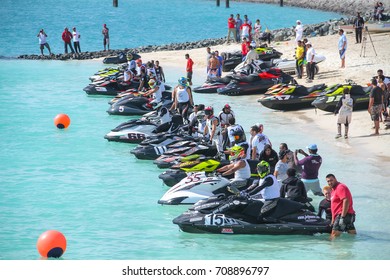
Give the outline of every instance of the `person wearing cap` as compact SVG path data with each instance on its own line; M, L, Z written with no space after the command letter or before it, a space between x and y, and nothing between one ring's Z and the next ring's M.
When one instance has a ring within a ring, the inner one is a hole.
M303 27L300 20L297 20L296 23L297 24L295 28L296 37L295 40L296 44L299 40L302 40L303 32Z
M109 43L109 29L106 24L103 24L102 34L103 36L103 41L104 51L106 51L106 47L107 45L107 50L111 49L110 48Z
M71 41L73 37L72 33L69 31L67 27L66 27L63 32L62 35L62 40L64 41L64 45L65 53L66 55L68 52L68 45L70 48L72 53L74 53L74 50L72 46Z
M316 64L314 59L315 57L315 51L310 41L309 40L306 44L307 49L306 52L306 56L307 68L306 66L307 74L307 82L311 82L314 80L315 72L315 66Z
M344 31L345 30L341 29L339 31L340 38L339 36L338 47L339 53L341 61L341 68L345 68L345 56L347 48L347 39L344 33Z
M81 53L80 46L80 35L78 31L77 32L76 27L73 27L73 31L72 33L73 39L73 43L74 49L76 53L77 54Z
M295 55L296 64L297 78L300 79L302 78L303 72L303 68L304 56L305 52L303 44L301 40L298 40Z
M218 117L221 123L221 127L224 128L229 124L229 118L231 117L235 117L234 111L232 110L230 105L229 104L225 104L221 111L218 113Z
M193 103L193 98L191 89L188 85L188 81L186 77L182 77L178 80L178 84L174 89L172 93L173 99L173 103L170 109L170 110L174 109L178 109L179 110L179 114L183 117L183 121L184 123L188 123L188 118L190 107L193 107L194 101Z
M302 166L302 182L304 183L307 193L310 189L314 195L323 196L318 177L319 170L322 163L322 159L318 153L318 148L316 144L311 144L307 147L309 154L308 154L301 149L295 150L294 155L294 161L297 166ZM303 159L299 160L297 155L298 153L305 156Z
M353 206L353 200L352 195L348 187L344 184L337 181L336 177L332 174L328 174L326 177L327 184L332 188L331 197L331 209L332 217L331 226L332 224L331 240L341 235L342 232L347 232L354 235L356 234L356 229L354 225L355 220L356 216Z

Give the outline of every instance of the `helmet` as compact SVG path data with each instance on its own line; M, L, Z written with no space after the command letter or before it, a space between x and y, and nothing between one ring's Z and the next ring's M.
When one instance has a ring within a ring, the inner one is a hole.
M137 59L136 61L137 65L141 65L142 64L142 60L141 59Z
M206 116L210 116L213 115L213 107L209 106L205 108L204 111Z
M156 81L154 79L150 79L148 82L148 85L152 88L154 88L156 85Z
M132 53L128 52L127 55L127 60L130 61L134 58L133 57Z
M188 80L187 82L187 78L183 77L181 77L178 81L180 85L185 86L187 86Z
M204 119L205 113L203 110L202 111L198 111L196 116L198 120L198 121L202 121Z
M227 150L231 151L230 152L230 156L229 158L230 160L234 160L240 157L243 157L245 153L244 148L241 146L235 145Z
M229 104L225 104L223 108L224 109L231 109L231 106Z
M270 175L270 167L269 163L263 160L257 164L257 171L259 175L260 178L262 179L268 175L269 173Z
M245 141L246 139L244 132L240 129L238 129L234 131L233 130L232 135L234 138L235 143L240 143Z

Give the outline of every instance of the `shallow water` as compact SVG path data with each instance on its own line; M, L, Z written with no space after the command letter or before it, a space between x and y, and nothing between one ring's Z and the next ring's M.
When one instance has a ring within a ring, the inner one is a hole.
M265 131L274 145L287 141L291 149L303 148L310 143L317 143L324 162L320 174L323 185L325 174L332 172L352 190L357 216L357 237L343 236L336 242L329 242L327 235L305 236L195 235L181 232L171 221L187 207L171 207L158 205L157 201L167 189L158 178L161 171L150 162L137 160L129 153L134 145L107 142L103 137L110 130L129 118L107 115L108 98L87 96L81 89L88 84L88 77L106 65L93 61L76 62L0 60L0 133L1 137L0 146L0 260L20 260L40 259L35 246L39 235L49 229L59 230L66 236L68 243L63 259L73 260L124 259L242 259L304 260L309 259L390 259L390 219L384 214L389 212L387 183L390 177L383 173L377 159L364 154L346 153L345 147L334 148L327 143L333 140L333 135L326 139L317 136L315 124L297 114L292 119L290 114L270 111L257 104L256 97L224 97L216 95L195 95L195 102L214 106L217 110L228 102L237 114L237 122L247 129L256 122L265 123ZM97 50L100 43L100 18L115 30L125 32L123 20L116 19L119 13L130 14L125 2L119 2L121 9L110 9L93 6L94 1L81 1L99 16L93 17L84 10L79 1L56 2L52 1L5 1L0 20L5 30L0 42L0 55L13 55L37 52L35 33L41 25L47 26L52 48L62 51L62 45L54 40L53 34L60 34L64 24L75 23L83 34L94 31L96 36L81 45ZM166 16L165 24L173 28L169 20L178 19L183 2L195 10L207 6L216 16L200 15L199 27L221 20L224 24L227 13L238 11L252 15L259 5L231 3L232 9L214 8L212 1L186 1L175 1L177 11ZM183 32L164 34L167 41L182 41L201 38L206 34L216 37L225 35L225 28L208 28L208 33L198 33L188 27L184 37L180 37ZM72 120L69 129L59 130L54 126L53 119L59 113L67 113ZM180 73L178 68L164 67L168 82L173 85ZM53 19L53 10L73 7L74 12ZM134 44L114 37L111 42L118 48ZM10 9L11 2L17 11L26 6L31 7L29 17ZM134 36L142 46L154 36ZM300 19L306 23L314 11L307 11L307 18L301 9ZM295 22L295 13L289 20L287 12L285 26ZM195 77L194 86L201 83L205 77ZM11 31L16 28L22 33L17 36ZM269 6L259 8L260 15ZM46 14L35 12L45 8ZM317 17L311 16L313 20L319 20L321 13ZM315 197L314 206L321 200ZM152 1L142 1L149 6ZM182 23L195 24L189 20ZM4 13L8 8L12 12Z
M287 120L282 113L266 110L254 102L255 97L234 97L228 98L216 95L195 95L196 102L210 104L219 109L228 101L237 114L237 121L247 129L255 122L265 123L265 131L275 145L285 141L293 148L303 148L309 143L316 142L324 159L321 175L323 185L326 173L332 172L350 187L354 197L354 203L358 216L356 224L359 233L356 237L344 236L336 242L329 242L327 235L305 236L262 236L202 235L183 233L170 221L185 210L185 206L173 207L157 205L157 201L167 189L157 177L161 171L150 162L135 159L129 152L133 145L107 142L103 137L110 129L129 118L109 115L104 111L108 108L108 98L87 96L81 89L88 83L87 77L105 66L97 62L65 62L1 61L3 66L0 71L2 100L0 126L1 141L0 172L0 218L2 226L0 233L0 259L39 259L35 246L38 236L47 229L56 229L64 233L68 241L68 247L63 259L334 259L389 259L389 219L385 214L389 209L385 177L369 175L377 173L378 168L373 165L374 159L364 159L365 155L340 157L337 150L327 148L327 139L318 139L315 134L315 123L312 128L299 119ZM63 131L53 125L53 118L62 111L71 117L71 126ZM175 69L166 68L168 81L173 82L177 77ZM6 75L17 71L27 78L18 83L20 76ZM314 205L318 204L319 198L314 197Z
M266 27L273 29L294 26L297 19L301 20L303 24L307 24L325 21L342 17L342 15L335 13L310 10L292 7L285 7L281 8L276 5L231 2L229 10L225 8L224 3L219 7L215 6L215 1L205 0L143 0L119 1L119 8L113 8L111 0L100 1L92 0L79 1L75 0L62 1L50 0L41 1L33 0L1 0L2 7L0 11L0 23L3 31L0 40L0 56L15 56L23 54L40 54L37 35L40 29L44 28L48 36L48 41L54 54L63 53L64 49L61 35L65 27L71 28L75 26L80 34L80 44L82 52L103 50L101 29L105 22L110 30L110 48L115 49L131 48L148 45L158 45L176 42L196 41L208 38L220 38L227 35L227 19L230 13L247 14L254 23L257 18L261 19L264 31ZM45 49L45 54L49 53Z

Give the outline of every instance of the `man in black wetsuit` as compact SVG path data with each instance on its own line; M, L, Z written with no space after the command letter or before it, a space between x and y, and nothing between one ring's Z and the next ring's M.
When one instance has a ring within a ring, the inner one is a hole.
M319 204L318 214L317 215L329 221L330 222L332 221L331 204L331 194L332 188L329 186L325 186L323 189L323 193L325 197Z

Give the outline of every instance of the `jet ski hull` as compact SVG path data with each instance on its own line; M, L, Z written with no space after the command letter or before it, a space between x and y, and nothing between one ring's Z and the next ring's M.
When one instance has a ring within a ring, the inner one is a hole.
M263 106L273 110L290 111L305 109L309 108L313 108L312 102L318 97L314 96L316 97L296 97L288 95L282 95L280 96L273 96L259 99L258 102L262 104Z

